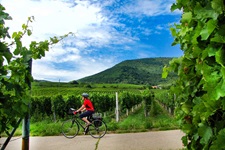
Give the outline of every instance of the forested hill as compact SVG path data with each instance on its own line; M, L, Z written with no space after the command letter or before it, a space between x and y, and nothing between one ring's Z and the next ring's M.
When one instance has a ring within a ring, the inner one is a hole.
M175 74L169 76L167 79L162 79L162 70L165 65L169 64L169 61L173 59L171 58L147 58L143 59L127 60L118 64L113 67L101 72L94 75L83 78L78 80L78 82L89 83L122 83L137 84L141 84L158 85L164 83L170 82L176 78Z

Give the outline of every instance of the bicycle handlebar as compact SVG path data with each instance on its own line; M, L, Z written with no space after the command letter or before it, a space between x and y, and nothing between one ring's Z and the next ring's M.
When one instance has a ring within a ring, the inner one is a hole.
M69 110L69 114L73 114L76 115L77 113L80 114L81 112L80 111L78 112L73 108L70 108Z
M72 111L72 112L74 115L79 114L81 114L80 110L79 112L75 110Z

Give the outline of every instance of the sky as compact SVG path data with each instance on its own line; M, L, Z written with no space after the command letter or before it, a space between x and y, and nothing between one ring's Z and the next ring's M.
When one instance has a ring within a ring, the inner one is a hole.
M32 36L23 38L23 44L28 47L31 41L40 41L49 40L50 37L64 35L72 31L75 36L70 36L51 48L41 60L33 60L32 69L32 74L35 79L42 80L66 82L83 78L100 72L112 67L125 60L129 60L145 58L166 57L179 57L184 54L180 49L179 45L175 46L170 46L174 40L169 29L175 23L179 23L181 14L179 11L171 12L170 7L176 0L0 0L0 3L6 8L6 12L12 17L12 20L6 22L6 26L10 27L9 32L11 34L22 29L22 24L27 22L28 17L33 16L36 20L29 25L32 30Z

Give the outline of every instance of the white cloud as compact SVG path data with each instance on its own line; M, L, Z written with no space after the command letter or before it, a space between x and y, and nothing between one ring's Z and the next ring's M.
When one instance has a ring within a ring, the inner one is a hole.
M105 69L110 66L108 64L102 65L92 61L91 64L86 63L82 60L82 56L80 52L86 51L83 49L87 47L91 44L84 41L84 39L91 39L89 42L101 45L101 43L108 43L109 33L99 28L106 18L103 17L100 12L101 8L96 5L92 5L87 1L76 1L77 5L73 7L71 3L66 3L62 1L58 0L45 0L41 1L21 0L20 1L14 0L2 0L3 7L6 7L6 11L12 16L13 20L6 22L10 29L10 33L21 30L21 25L26 22L29 16L35 16L35 21L30 25L33 32L32 37L24 37L23 42L27 47L31 40L39 41L43 40L48 39L53 36L60 36L65 34L69 32L74 32L76 37L64 40L64 44L76 46L78 48L72 47L63 47L62 43L60 43L51 48L41 60L34 60L32 69L34 78L45 79L50 79L54 80L57 78L62 78L68 81L74 79L78 79L91 74L96 73ZM57 64L59 65L61 63L66 63L67 65L72 67L75 66L74 71L65 67L64 69L57 69ZM94 70L91 68L95 68Z
M117 4L117 1L113 0L102 1L80 0L18 0L1 0L1 4L6 8L6 12L12 16L13 20L5 22L10 28L10 33L21 30L21 25L26 22L28 17L33 16L35 17L35 21L29 25L33 33L31 37L25 37L23 40L23 44L28 45L32 40L41 41L48 39L53 36L60 36L71 32L75 33L75 37L70 37L51 48L41 60L35 60L33 63L33 77L39 79L45 79L58 81L59 78L62 81L69 81L94 74L104 70L112 66L117 62L116 57L108 54L114 50L120 51L122 49L131 51L133 47L131 47L134 43L140 41L139 37L132 33L133 29L120 22L122 18L119 18L121 14L139 16L153 16L170 13L169 8L172 3L173 2L164 0L160 1L157 0L153 1L145 0L129 1L129 3ZM144 28L142 34L149 35L153 33L151 28ZM111 5L118 7L114 13L104 8L108 7L112 7ZM136 56L144 57L149 55L154 56L151 52L147 53L140 53ZM157 29L161 29L159 25ZM120 46L120 50L116 48Z
M37 62L39 61L33 61L33 67L35 68L37 68L32 70L32 74L35 79L41 80L58 81L58 80L65 81L71 81L72 79L76 79L82 77L82 73L81 75L79 72L63 69L57 69L48 64L42 65L44 64Z
M33 31L33 36L37 37L37 38L41 37L40 41L43 40L43 36L47 38L49 34L58 35L62 35L67 33L71 31L74 32L87 28L91 24L100 24L104 19L99 15L100 8L93 5L89 5L88 3L80 3L74 7L69 7L72 5L59 0L45 0L41 1L19 0L21 1L15 0L3 0L2 2L6 8L7 12L13 17L13 22L8 22L9 26L11 27L13 31L21 30L21 25L26 22L28 17L31 16L35 16L35 21L32 25Z
M138 1L133 1L133 3L127 6L123 7L122 11L123 11L130 14L130 15L139 16L145 15L150 16L156 16L164 14L171 14L170 8L173 2L175 2L175 0L154 0L156 1L150 0L136 0Z
M113 65L111 61L106 59L105 60L103 59L96 60L92 58L84 58L79 61L75 63L76 62L66 62L66 66L68 66L71 68L64 67L64 66L57 68L54 67L55 64L57 67L57 64L49 62L42 60L34 60L33 63L33 67L32 74L35 79L55 81L58 81L60 78L60 81L68 81L75 80L88 76L92 75L104 70Z
M80 51L78 49L71 47L61 48L63 47L60 46L56 47L52 48L54 49L50 49L50 51L46 52L46 56L41 59L44 61L53 62L58 63L70 61L74 61L74 62L78 61L81 57L80 55Z

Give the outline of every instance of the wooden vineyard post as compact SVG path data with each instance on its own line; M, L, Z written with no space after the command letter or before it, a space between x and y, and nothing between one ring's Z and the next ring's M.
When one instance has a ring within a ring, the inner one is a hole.
M118 98L118 92L116 92L116 122L119 122L119 111Z
M30 105L29 103L27 107L29 107L28 109L29 109L26 115L23 120L22 131L22 150L29 150L29 140L30 126ZM32 59L30 59L28 63L29 64L28 71L31 76L32 72ZM31 82L28 76L26 79L25 79L27 83L29 86L29 90L31 90Z

